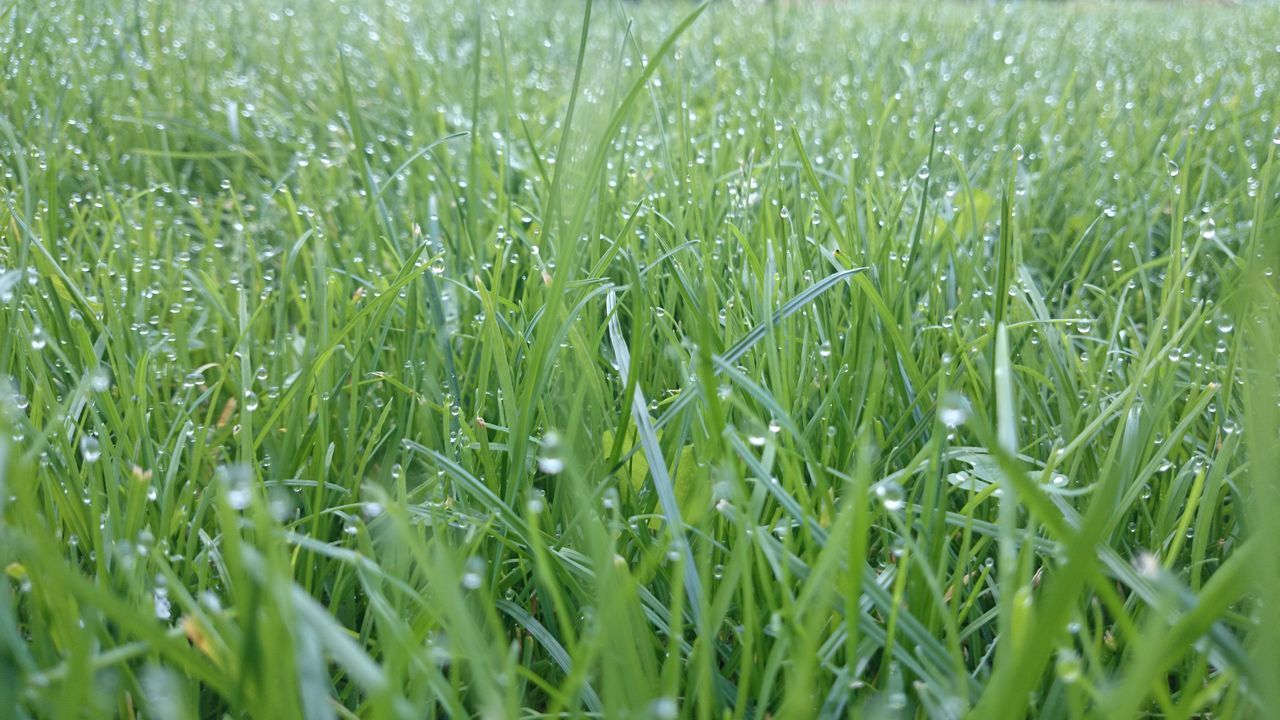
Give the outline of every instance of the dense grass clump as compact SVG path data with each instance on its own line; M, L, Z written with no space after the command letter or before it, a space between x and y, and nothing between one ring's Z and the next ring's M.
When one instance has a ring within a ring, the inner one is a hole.
M1087 5L907 8L837 3L277 0L110 2L16 0L0 29L0 633L0 718L1028 717L1270 717L1280 705L1280 457L1278 397L1280 224L1280 13L1273 9Z

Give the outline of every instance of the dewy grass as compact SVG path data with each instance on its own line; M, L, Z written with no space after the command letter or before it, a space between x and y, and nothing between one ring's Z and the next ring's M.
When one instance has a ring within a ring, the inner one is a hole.
M15 2L0 16L0 632L0 717L314 718L1269 717L1280 707L1278 309L1275 269L1280 266L1280 14L1274 6L974 5L912 8L840 3L504 2Z

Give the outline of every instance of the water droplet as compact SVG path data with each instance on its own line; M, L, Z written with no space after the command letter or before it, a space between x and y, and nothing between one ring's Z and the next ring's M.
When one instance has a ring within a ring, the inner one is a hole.
M86 463L92 463L98 461L101 456L101 449L99 441L95 436L87 435L80 440L80 452L83 459Z
M169 620L171 617L171 603L167 595L167 591L162 588L157 588L154 592L154 609L155 617L160 620Z
M109 369L104 366L99 366L93 370L90 376L90 386L93 391L98 392L104 392L109 389L111 381L111 377Z
M965 423L971 413L971 406L967 398L956 392L948 392L938 403L938 418L946 427L954 429Z
M483 583L483 574L486 568L485 562L481 559L473 556L466 561L463 574L461 580L462 587L468 590L475 590L480 588Z
M619 493L617 489L613 487L607 487L602 494L602 505L605 509L610 510L618 509L621 505L621 501Z
M227 497L228 503L233 509L242 510L248 506L252 498L251 489L251 484L254 478L254 473L247 465L241 464L221 466L218 472L220 478L227 490Z
M903 488L897 482L890 480L884 480L874 485L874 493L877 499L887 511L895 512L905 507L905 496Z
M1135 567L1140 574L1149 579L1153 579L1159 576L1161 569L1159 561L1156 556L1148 552L1141 552L1134 560Z
M1056 665L1057 676L1066 684L1072 684L1079 681L1082 675L1082 663L1080 658L1074 651L1067 649L1059 650Z
M821 343L818 349L819 356L823 358L827 358L831 356L832 352L832 347L830 342L825 341Z
M1025 156L1025 152L1023 146L1020 144L1015 144L1012 149L1012 153L1015 161L1022 161Z
M251 390L246 390L243 394L243 405L245 410L251 413L257 410L259 406L259 399L256 393Z
M42 327L38 325L32 329L30 336L30 344L32 349L38 351L42 350L47 346L48 338Z
M564 459L559 455L560 437L554 430L543 435L541 453L537 459L537 466L540 472L550 475L558 474L565 469Z
M916 174L917 178L921 180L925 180L929 178L931 173L930 168L926 165L922 165L918 170Z
M662 697L654 700L650 705L649 711L650 716L656 720L674 720L678 717L679 709L677 702L674 698L668 697Z

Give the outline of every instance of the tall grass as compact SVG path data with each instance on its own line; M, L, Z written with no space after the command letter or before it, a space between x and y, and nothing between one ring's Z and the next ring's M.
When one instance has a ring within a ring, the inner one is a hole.
M0 13L0 566L0 716L21 718L824 717L1266 717L1280 704L1277 300L1280 224L1280 15L1272 8L1017 6L884 7L849 4L462 2L108 2L16 0Z

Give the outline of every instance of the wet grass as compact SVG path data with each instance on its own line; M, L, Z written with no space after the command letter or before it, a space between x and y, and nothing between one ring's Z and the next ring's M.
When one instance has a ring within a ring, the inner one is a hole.
M1280 523L1277 282L1280 228L1280 13L1266 7L964 6L919 10L837 5L500 2L18 2L0 22L0 558L0 715L7 717L695 717L1265 717L1280 704Z

